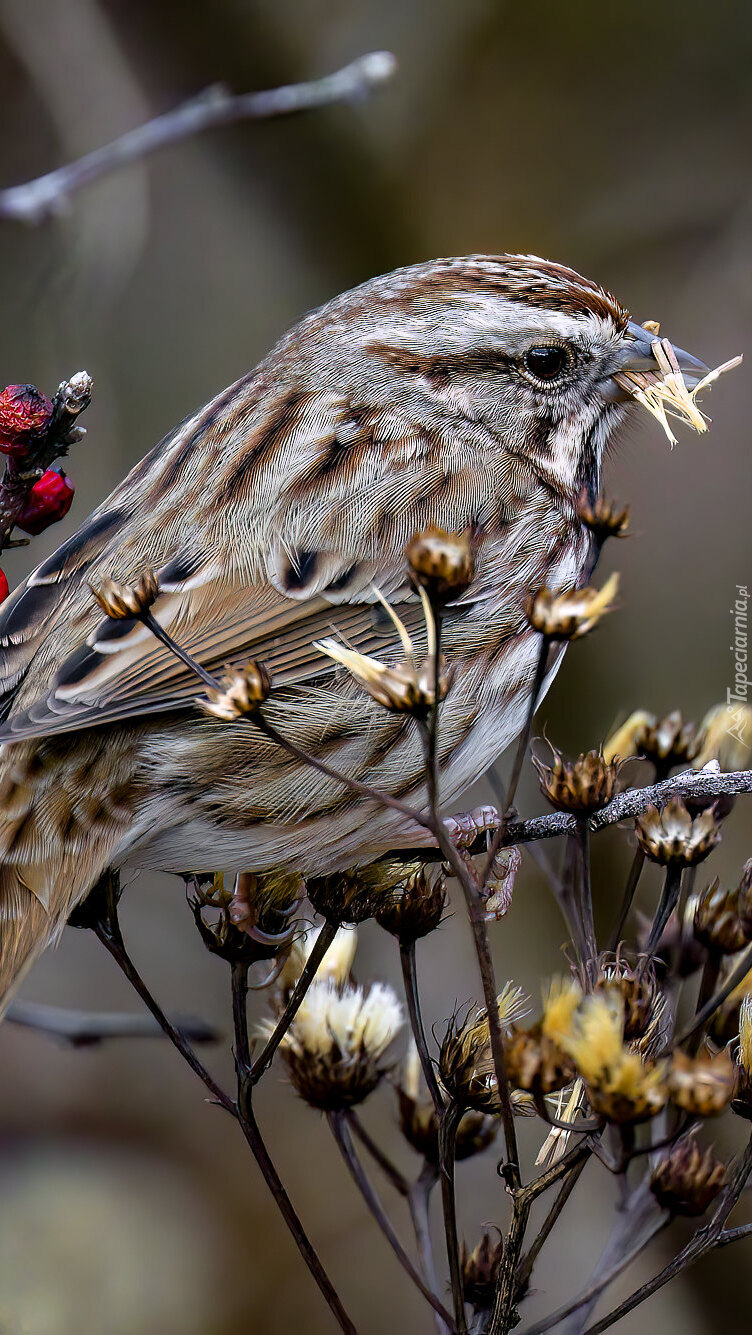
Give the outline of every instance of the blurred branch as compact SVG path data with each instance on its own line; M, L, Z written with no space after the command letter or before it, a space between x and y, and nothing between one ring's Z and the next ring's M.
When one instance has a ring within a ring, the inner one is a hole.
M397 62L390 52L370 52L334 73L316 80L248 94L235 95L221 85L211 87L172 111L159 116L76 160L29 182L0 191L0 216L32 224L59 213L72 193L102 177L171 144L175 144L207 129L244 120L280 117L337 102L354 101L393 76Z
M37 1002L15 1001L8 1009L6 1019L18 1025L32 1029L63 1041L74 1047L89 1046L114 1038L164 1037L163 1029L151 1014L131 1014L120 1012L92 1012L76 1009L62 1008ZM201 1019L187 1016L174 1018L173 1027L188 1041L198 1043L210 1043L219 1041L220 1033Z

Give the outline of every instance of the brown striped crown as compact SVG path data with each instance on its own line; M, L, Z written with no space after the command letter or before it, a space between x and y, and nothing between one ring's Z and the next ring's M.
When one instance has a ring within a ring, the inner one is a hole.
M540 308L553 309L575 315L590 314L613 321L619 331L625 330L630 317L628 312L609 291L565 265L526 255L508 255L496 256L475 255L461 258L445 258L399 270L387 276L385 296L401 301L419 295L421 291L432 290L449 293L475 289L490 292Z

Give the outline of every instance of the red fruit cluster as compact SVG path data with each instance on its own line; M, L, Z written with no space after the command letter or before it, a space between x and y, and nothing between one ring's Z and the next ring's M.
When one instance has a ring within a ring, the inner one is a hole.
M47 470L31 489L24 505L16 520L16 526L29 535L36 536L52 524L64 518L70 508L75 490L70 478L61 471Z
M30 447L48 428L53 412L52 402L33 385L8 385L0 394L0 451L7 454L24 455Z
M7 578L4 572L0 569L0 603L2 603L8 595L9 591L9 586Z

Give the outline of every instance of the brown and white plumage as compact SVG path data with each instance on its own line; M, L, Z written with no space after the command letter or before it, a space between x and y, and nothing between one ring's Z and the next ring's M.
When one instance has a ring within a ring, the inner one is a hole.
M493 761L520 728L537 650L523 613L528 593L544 584L560 589L585 582L592 564L592 544L575 511L582 489L597 491L603 448L624 410L611 375L650 352L626 312L609 294L566 268L527 257L473 257L415 266L372 281L310 315L250 374L188 419L146 456L82 527L15 592L0 614L0 684L4 713L0 775L0 996L109 864L186 871L214 866L254 871L283 862L306 870L351 865L415 835L393 811L370 810L347 789L297 764L247 726L223 725L198 714L195 679L139 624L103 621L88 586L107 576L126 582L153 565L162 589L153 614L208 668L260 658L272 672L276 690L265 708L282 731L354 776L420 803L423 767L410 720L384 713L312 646L331 632L361 651L397 658L394 631L373 595L375 585L419 635L420 608L405 579L403 548L412 535L432 521L454 532L472 525L478 536L475 581L448 613L444 649L459 668L441 716L442 797L449 803ZM527 370L528 349L553 346L566 351L564 371L548 384Z

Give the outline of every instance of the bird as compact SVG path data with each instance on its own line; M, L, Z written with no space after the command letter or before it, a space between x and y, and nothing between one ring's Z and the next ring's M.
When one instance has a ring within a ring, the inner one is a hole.
M656 369L654 326L641 327L608 290L564 265L527 255L473 256L422 262L370 280L305 316L255 369L189 416L148 453L82 525L5 601L0 618L0 995L7 1000L40 950L58 939L68 917L108 867L190 873L207 868L259 872L283 865L307 876L352 867L392 849L425 843L425 831L408 819L304 764L253 727L209 718L196 707L197 679L138 619L105 619L91 591L103 580L135 581L147 567L158 575L154 619L209 671L257 660L271 675L274 687L263 711L277 730L338 770L418 808L425 802L424 760L412 718L383 709L317 646L328 637L390 663L403 652L388 607L396 610L417 645L425 631L421 603L406 573L405 545L428 526L473 534L476 573L467 592L445 608L442 645L455 673L439 719L438 762L442 808L450 807L521 731L539 653L525 609L532 591L580 588L591 576L598 546L580 515L580 499L599 495L603 458L633 399L622 376ZM707 368L673 348L688 386ZM543 685L546 690L562 657L553 651Z

